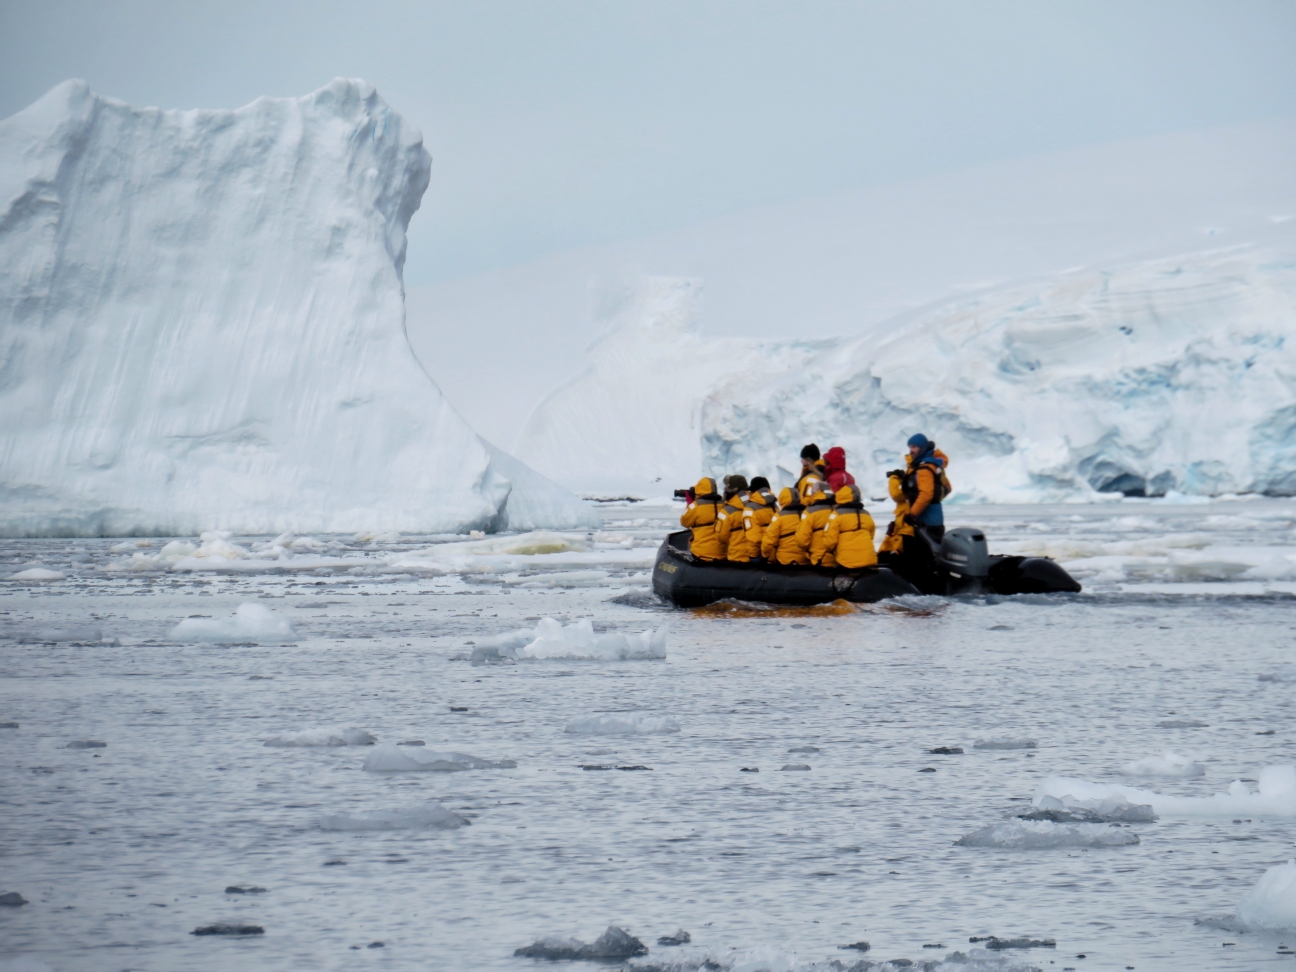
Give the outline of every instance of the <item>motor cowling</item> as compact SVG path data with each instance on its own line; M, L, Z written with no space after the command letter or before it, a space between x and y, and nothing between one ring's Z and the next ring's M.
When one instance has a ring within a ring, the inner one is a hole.
M984 533L979 529L968 527L962 527L945 532L937 557L938 565L945 570L962 578L988 578L990 570L990 558Z

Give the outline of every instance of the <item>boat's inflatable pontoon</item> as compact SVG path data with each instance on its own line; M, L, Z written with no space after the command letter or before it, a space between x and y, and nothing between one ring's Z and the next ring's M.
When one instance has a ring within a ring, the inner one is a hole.
M939 545L918 537L919 542L929 542L933 554L930 558L888 557L877 567L854 569L711 561L695 558L689 551L690 530L670 533L659 549L653 572L653 588L659 596L681 607L696 607L727 599L794 605L813 605L841 599L857 603L870 603L905 594L1005 594L1079 592L1082 587L1052 559L988 555L983 532L970 528L960 528L947 533Z

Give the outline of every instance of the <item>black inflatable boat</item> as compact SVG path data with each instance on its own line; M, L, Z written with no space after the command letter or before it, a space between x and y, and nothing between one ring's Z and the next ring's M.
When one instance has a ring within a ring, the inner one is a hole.
M972 528L950 530L938 544L922 534L918 539L927 544L932 555L919 557L883 556L880 566L860 569L828 568L700 560L689 552L690 530L672 532L660 546L653 572L653 588L659 596L681 607L696 607L727 599L794 605L813 605L841 599L857 603L870 603L905 594L973 595L977 594L1076 593L1082 586L1052 559L988 555L983 531Z

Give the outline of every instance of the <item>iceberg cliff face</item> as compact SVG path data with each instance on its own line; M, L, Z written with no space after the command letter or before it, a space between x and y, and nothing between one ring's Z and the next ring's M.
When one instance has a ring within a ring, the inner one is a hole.
M545 448L563 450L592 430L634 420L616 388L654 388L657 402L636 398L632 411L678 417L656 433L657 453L636 453L639 441L626 441L624 462L665 469L681 486L700 474L738 472L788 478L804 442L845 446L852 470L867 491L883 496L885 471L898 465L908 435L923 430L951 455L955 490L965 498L1007 502L1082 499L1103 491L1134 494L1251 492L1296 495L1296 244L1237 248L1069 273L956 298L883 323L859 337L814 342L679 338L641 320L628 320L603 342L622 349L614 359L594 351L589 371L542 404L528 428L546 430L547 438L526 444L519 455L554 476ZM601 468L619 468L617 455L601 455ZM671 290L670 282L653 281L648 291Z
M419 135L364 82L342 79L297 99L262 98L239 110L169 111L137 108L93 94L82 81L64 82L0 128L0 534L187 534L214 527L242 532L392 530L432 532L507 526L510 508L524 508L528 526L572 527L591 519L583 503L513 461L526 481L517 491L483 442L448 404L412 353L405 333L402 273L408 224L429 182L430 160Z

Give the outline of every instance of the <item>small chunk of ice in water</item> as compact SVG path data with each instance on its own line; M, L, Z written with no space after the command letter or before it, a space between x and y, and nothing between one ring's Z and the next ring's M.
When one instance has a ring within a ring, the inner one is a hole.
M681 727L678 721L670 716L653 715L644 713L618 713L593 716L576 720L567 725L566 732L581 735L616 736L668 734L679 732Z
M468 819L449 810L439 803L434 803L425 807L380 810L363 812L326 815L320 818L319 824L322 830L350 832L387 831L413 829L457 829L470 823Z
M1270 867L1238 905L1237 914L1238 921L1248 929L1296 932L1296 858L1286 863Z
M1049 821L1032 821L1016 818L996 823L965 835L955 842L959 846L982 848L1021 850L1038 850L1062 848L1110 847L1135 845L1140 842L1137 835L1126 829L1109 825L1086 823L1062 824Z
M1137 777L1194 778L1204 776L1206 771L1205 767L1189 758L1176 754L1169 750L1164 750L1161 756L1150 756L1123 765L1120 771L1123 775Z
M362 769L367 772L408 772L417 771L452 772L479 769L512 769L518 764L512 760L494 761L456 752L440 752L431 750L421 745L404 748L388 743L376 747L366 758Z
M1032 738L998 737L984 739L977 739L973 744L973 749L992 750L1017 750L1034 749L1038 747L1037 741Z
M666 655L666 626L632 635L610 632L599 635L594 632L592 623L588 618L566 626L552 618L545 617L540 620L535 629L525 629L485 640L472 651L471 662L476 665L505 661L536 660L582 660L605 661L665 659Z
M263 745L270 747L325 747L366 746L375 744L377 740L375 736L365 731L353 728L349 729L338 729L315 729L283 734L267 739Z
M259 644L281 644L296 640L297 635L290 620L255 602L247 602L240 605L232 618L220 619L190 617L182 621L170 630L168 637L176 641L187 643L202 642L222 644L252 643Z

